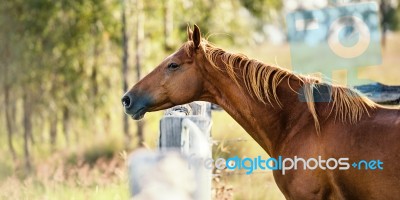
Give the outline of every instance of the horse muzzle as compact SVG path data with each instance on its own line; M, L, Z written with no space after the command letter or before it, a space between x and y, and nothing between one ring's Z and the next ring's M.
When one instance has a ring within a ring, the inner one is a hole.
M122 97L121 101L124 108L124 110L126 114L131 116L134 120L138 120L142 119L147 111L147 108L150 103L150 98L149 98L144 95L136 95L132 92L128 92Z

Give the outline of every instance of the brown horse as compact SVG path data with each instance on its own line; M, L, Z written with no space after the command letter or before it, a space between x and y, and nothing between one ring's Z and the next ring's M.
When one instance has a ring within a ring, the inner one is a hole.
M329 169L301 169L287 171L284 176L279 169L274 172L275 181L287 199L400 199L400 164L397 160L400 156L400 109L382 107L363 97L351 89L322 83L316 79L294 74L279 67L267 65L242 55L229 53L211 44L201 37L199 27L195 26L193 32L188 26L188 40L181 48L161 62L157 68L141 80L129 91L125 94L122 100L126 113L134 119L141 119L145 113L164 109L197 100L207 101L218 104L240 124L271 157L293 158L295 156L306 158L349 158L349 164L360 161L381 160L383 169L372 170L373 166L367 170L368 164L359 169L349 165L349 170ZM315 101L321 88L329 88L330 94L330 101Z

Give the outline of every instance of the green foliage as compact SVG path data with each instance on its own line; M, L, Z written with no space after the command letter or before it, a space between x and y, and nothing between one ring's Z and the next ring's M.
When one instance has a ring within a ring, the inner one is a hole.
M282 7L283 2L279 0L240 0L241 4L247 9L255 16L258 18L272 17L270 15L270 11L273 10L280 10Z
M394 31L398 31L400 28L400 3L397 7L397 8L390 9L388 13L384 14L387 15L384 17L388 20L387 22L389 25L389 29Z

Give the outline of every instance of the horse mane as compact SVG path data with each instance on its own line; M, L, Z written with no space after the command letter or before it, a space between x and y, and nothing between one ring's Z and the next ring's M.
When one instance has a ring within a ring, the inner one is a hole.
M199 48L204 54L209 63L215 68L219 70L226 70L227 74L232 78L239 87L241 87L238 81L239 75L243 79L246 89L250 95L264 103L268 103L273 106L276 104L282 109L282 105L277 94L277 86L286 78L288 78L288 85L294 93L298 93L290 87L289 79L294 79L299 81L302 85L304 97L309 111L314 119L315 126L318 134L320 131L320 125L314 97L314 91L317 87L322 85L329 86L331 90L331 98L329 102L331 109L329 115L334 111L336 120L337 116L343 122L348 122L353 124L359 121L364 114L369 115L368 109L375 108L376 104L371 100L367 98L355 90L345 87L337 85L324 83L317 79L309 76L295 74L288 70L275 66L267 65L254 59L250 59L246 56L242 54L236 54L227 52L222 49L215 46L203 38ZM190 50L193 49L193 43L188 40L183 47L187 54L190 55ZM223 66L217 65L219 57L223 63ZM241 70L236 70L234 69L241 66ZM237 73L241 71L242 74Z

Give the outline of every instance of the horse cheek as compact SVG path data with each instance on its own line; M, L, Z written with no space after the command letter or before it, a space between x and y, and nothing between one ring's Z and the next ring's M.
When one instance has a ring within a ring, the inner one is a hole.
M188 102L195 101L200 97L203 90L203 86L201 80L200 81L197 77L195 78L191 77L193 78L188 79L186 86L185 84L185 89L187 96L187 98L186 96Z
M192 78L186 77L185 78L178 80L172 84L168 88L169 97L171 101L175 104L182 104L189 103L189 102L197 100L196 97L197 99L200 95L201 90L202 92L201 83L196 78Z

